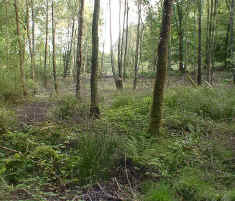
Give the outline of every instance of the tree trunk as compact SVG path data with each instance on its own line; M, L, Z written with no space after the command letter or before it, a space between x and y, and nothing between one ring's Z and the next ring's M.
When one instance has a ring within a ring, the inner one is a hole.
M73 45L74 33L75 24L75 20L73 17L72 21L72 25L71 36L70 36L71 38L69 44L68 42L68 46L65 52L64 59L64 74L63 78L65 79L68 75L68 73L70 69L71 57ZM68 29L69 31L69 28Z
M118 84L118 80L116 76L115 68L114 59L113 49L112 38L112 17L111 4L111 0L109 0L109 4L110 18L110 53L112 72L116 88L118 89L120 88Z
M201 27L202 11L202 4L201 0L198 0L198 72L197 79L198 85L201 85L202 80L201 69Z
M103 42L102 54L101 61L100 75L102 76L103 75L104 65L104 52L105 42Z
M122 41L122 37L121 24L121 1L119 1L119 32L118 47L118 78L116 80L118 89L122 90L123 88L122 75L123 77L122 70L122 43L123 45Z
M19 49L19 58L20 62L19 64L20 76L21 87L22 89L24 97L25 95L26 97L27 93L25 86L24 63L24 45L21 43L23 43L21 37L22 37L20 31L20 24L19 15L18 6L18 2L19 1L15 0L14 3L16 18L16 28L17 38Z
M157 71L156 78L153 95L153 101L150 118L150 124L149 131L152 135L153 136L160 135L161 131L162 123L162 114L163 110L162 106L163 104L164 88L167 74L168 56L168 47L170 32L170 24L172 12L172 8L173 0L164 0L163 8L162 21L160 39L158 48L158 52Z
M58 86L57 82L56 67L56 46L55 39L56 41L55 37L56 33L55 29L54 14L54 0L52 0L52 15L51 13L52 17L52 39L53 53L52 57L53 63L53 71L54 87L56 95L58 95Z
M138 18L137 31L136 46L135 62L134 67L134 76L133 89L136 90L137 86L137 81L138 71L139 55L139 51L140 35L140 29L141 13L141 2L142 4L141 0L138 0Z
M49 86L47 86L48 84L47 81L48 83L47 79L48 75L47 74L47 65L48 49L48 27L49 21L48 17L49 18L48 14L49 6L48 0L46 0L46 35L45 46L44 55L45 53L44 58L44 87L46 88Z
M226 49L225 54L225 61L224 66L225 64L224 69L226 69L227 71L228 67L228 63L229 49L229 43L230 29L230 23L228 23L227 28L226 36L225 43L225 51Z
M230 23L230 27L229 34L230 32L229 48L229 52L228 50L229 54L230 62L230 66L231 68L233 64L234 65L233 57L234 51L234 30L233 32L234 24L234 20L235 0L233 0L231 1L230 16L230 20L229 25Z
M124 82L127 76L127 73L126 72L128 63L127 61L128 45L128 36L129 32L128 34L129 28L128 30L129 26L129 9L128 0L126 2L126 32L125 37L126 35L125 42L125 46L124 59L123 74L123 80Z
M98 104L98 88L97 83L98 65L98 61L99 41L98 30L99 24L100 4L100 0L95 0L94 3L93 21L92 26L92 54L91 63L92 61L91 68L91 99L90 112L90 116L94 118L99 118L100 114L100 112Z
M80 3L80 7L78 15L78 32L77 49L77 54L76 67L77 71L76 82L76 94L77 98L81 98L80 88L81 82L81 77L82 59L82 45L83 31L83 27L84 9L84 0L81 0Z
M32 26L32 77L31 77L34 82L35 82L35 20L34 5L34 0L31 0L31 10ZM36 90L34 87L33 92L33 94L36 94Z
M183 24L183 13L181 5L180 6L177 2L177 7L178 19L178 30L179 46L179 71L183 73L185 72L184 64L183 60L184 62L184 41Z
M207 75L207 81L210 83L212 83L212 64L214 60L214 46L216 22L217 4L217 0L212 0L210 1L208 0L207 5L208 3L207 16L207 21L208 19L207 26L207 34L206 51L207 49L206 56Z

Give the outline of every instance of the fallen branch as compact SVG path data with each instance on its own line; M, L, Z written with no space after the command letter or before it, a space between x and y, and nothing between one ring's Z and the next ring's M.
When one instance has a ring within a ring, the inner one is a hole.
M213 88L213 87L208 81L204 81L204 83L208 86L206 87Z
M6 151L14 153L17 153L22 156L24 155L20 152L6 147L0 146L0 149L2 149Z
M186 75L186 76L190 82L193 86L193 87L197 88L198 87L194 80L193 80L189 74Z
M104 193L105 197L109 198L107 199L112 199L118 201L122 201L125 199L121 198L115 197L108 193L104 191L103 187L97 182L97 184L101 191Z
M117 186L119 191L121 191L121 188L119 183L118 182L116 177L113 178L113 179Z

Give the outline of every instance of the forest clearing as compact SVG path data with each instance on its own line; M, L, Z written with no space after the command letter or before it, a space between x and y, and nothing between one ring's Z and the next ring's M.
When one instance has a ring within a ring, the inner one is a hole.
M0 200L5 201L235 201L235 77L234 0L117 0L0 0Z

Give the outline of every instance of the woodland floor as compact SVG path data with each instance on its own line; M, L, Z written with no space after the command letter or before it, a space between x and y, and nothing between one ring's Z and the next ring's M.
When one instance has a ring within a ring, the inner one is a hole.
M125 161L125 172L118 172L115 170L113 177L106 182L96 183L95 185L84 187L77 186L73 184L64 186L60 185L56 187L52 185L45 185L42 191L51 193L53 196L47 196L47 201L82 201L80 200L89 201L123 201L129 197L136 198L136 188L135 188L141 179L141 172L137 171L131 162ZM56 105L57 101L49 91L41 90L33 99L23 101L16 105L13 110L16 112L17 119L22 127L29 126L40 126L46 122L50 123L50 119L48 116L48 111L52 110L55 105ZM100 97L100 101L103 107L109 107L112 103L113 97L119 93L125 94L129 96L133 94L131 87L131 81L126 84L128 88L121 92L115 92L112 79L105 79L100 81L99 87ZM25 189L19 189L11 192L11 201L15 200L19 201L22 200L33 201L38 199L33 198L32 193ZM184 76L170 76L166 87L186 86L190 86L191 82ZM135 93L150 95L152 93L153 79L143 79L139 81L139 88ZM66 95L74 93L74 86L68 79L65 83L63 82L60 83L60 96ZM231 165L235 167L235 137L231 137L225 140L228 146L228 149L232 149L234 154L234 159ZM83 99L89 101L89 80L82 80L85 87L82 92ZM219 74L216 77L216 83L221 83L220 80L226 79ZM124 164L118 164L121 166Z

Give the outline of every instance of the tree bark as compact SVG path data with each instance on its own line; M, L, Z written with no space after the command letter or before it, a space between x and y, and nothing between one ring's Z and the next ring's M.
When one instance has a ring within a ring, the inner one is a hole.
M48 12L49 8L49 5L48 0L46 0L46 36L45 43L44 58L44 87L47 88L48 86L47 87L48 83L47 78L48 78L47 71L47 65L48 49L48 32L49 16Z
M126 2L126 10L127 8L126 13L126 32L125 36L126 36L125 40L125 44L124 59L123 74L123 80L124 82L127 76L126 70L127 68L128 63L127 60L128 46L128 42L129 26L129 7L128 0Z
M141 0L138 0L138 18L137 31L136 46L135 62L134 67L134 75L133 90L136 90L137 86L137 81L138 71L139 55L139 51L140 35L140 29L141 13L141 2L142 4Z
M111 62L112 72L116 88L119 89L118 82L118 80L116 76L115 68L114 57L113 50L112 31L112 15L111 4L111 0L109 0L109 4L110 18L110 31L109 29L110 33L110 54Z
M162 21L161 29L160 38L158 49L158 54L157 69L156 78L153 95L153 100L151 112L150 117L150 122L149 131L153 137L154 136L160 135L161 131L162 123L162 114L163 110L162 106L163 104L164 88L167 74L168 56L168 47L170 32L170 24L172 12L172 8L173 0L164 0L163 8Z
M63 78L65 79L68 75L69 69L70 71L71 57L73 45L74 34L75 26L75 20L73 17L72 22L72 27L71 34L70 38L71 36L70 43L69 41L66 51L65 49L64 60L64 74ZM68 29L69 31L69 28Z
M202 80L201 69L201 28L202 12L202 4L201 0L198 0L198 72L197 79L198 85L201 85Z
M52 57L53 63L53 71L54 87L56 95L58 95L58 86L57 82L56 67L56 44L55 42L56 38L55 40L56 34L55 28L54 15L54 0L52 0L52 6L51 4L52 10L52 15L51 13L52 17L52 39L53 53Z
M117 84L116 85L118 89L122 90L123 88L122 75L123 77L122 70L122 38L121 23L121 1L119 1L119 31L118 46L118 76L116 80Z
M207 2L208 6L207 11L207 33L206 50L207 50L206 55L207 76L207 81L212 84L212 76L213 78L212 71L212 64L214 61L214 44L215 36L216 20L217 8L218 0L213 0L209 1L209 0Z
M105 55L104 51L105 43L104 41L103 44L102 53L101 62L100 75L102 76L103 75L104 65L104 53Z
M15 0L14 3L16 18L16 28L17 38L19 50L19 65L20 75L20 79L21 87L23 92L23 96L27 96L27 92L25 87L25 83L24 66L24 46L21 38L20 25L19 15L18 6L18 2L19 1Z
M180 6L178 2L176 5L177 6L178 22L178 30L179 46L179 71L183 73L185 72L184 64L183 60L184 62L184 41L183 24L183 11L181 5Z
M34 5L34 0L31 0L31 11L32 27L32 74L31 76L33 77L31 77L34 82L35 82L35 20ZM34 88L33 90L33 94L36 94L36 89Z
M98 60L99 42L98 29L99 25L100 5L100 0L95 0L94 3L93 21L92 26L92 54L91 63L92 61L91 68L91 99L90 112L90 116L94 118L99 118L100 114L100 112L98 104L98 84L97 80L98 68Z
M230 16L230 20L229 25L230 23L230 28L229 32L230 36L229 45L230 43L229 47L229 51L230 65L232 68L232 65L235 65L233 62L235 61L233 61L234 57L233 59L234 47L234 30L233 32L234 24L234 20L235 0L233 0L231 1Z
M77 98L81 98L81 94L80 90L81 86L81 77L82 59L82 46L83 34L83 30L84 12L84 0L80 0L80 7L78 15L78 32L77 49L77 54L76 67L77 71L76 82L76 96Z

